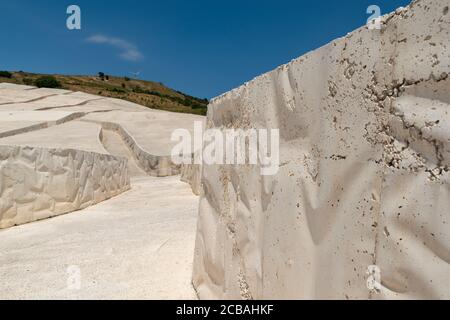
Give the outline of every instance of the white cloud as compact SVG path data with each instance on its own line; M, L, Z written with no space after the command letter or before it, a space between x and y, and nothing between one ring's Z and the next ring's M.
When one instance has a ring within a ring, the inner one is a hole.
M119 38L109 37L102 35L98 34L90 37L85 40L90 43L99 44L104 44L109 45L115 47L121 51L119 55L122 59L130 61L136 61L143 60L144 56L135 45L132 44L125 40Z

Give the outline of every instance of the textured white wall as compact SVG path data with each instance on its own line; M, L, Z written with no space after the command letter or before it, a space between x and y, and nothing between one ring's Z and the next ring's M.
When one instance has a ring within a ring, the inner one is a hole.
M200 206L193 281L200 298L285 299L450 298L450 146L450 77L450 26L449 1L435 0L418 0L409 7L384 17L382 31L363 27L334 42L263 75L212 101L208 111L208 128L280 128L280 170L276 176L261 176L257 166L204 166L202 174L203 193ZM375 264L381 272L382 287L379 293L366 287L368 268Z
M192 192L196 195L200 195L202 191L201 184L201 165L191 164L192 165L187 164L189 165L182 165L181 168L181 181L187 183L191 186Z
M128 174L127 160L109 155L73 150L51 149L10 146L0 146L0 229L51 217L88 207L122 193L130 188L130 180Z
M170 156L161 156L153 155L143 149L126 129L119 124L111 122L101 122L102 127L109 130L112 130L119 134L124 142L133 154L140 168L144 170L149 176L162 177L176 175L180 174L181 166L173 163Z

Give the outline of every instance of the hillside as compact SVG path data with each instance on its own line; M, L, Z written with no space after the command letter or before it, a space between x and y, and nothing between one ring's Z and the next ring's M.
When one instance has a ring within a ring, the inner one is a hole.
M167 87L161 83L156 82L133 79L126 77L102 76L98 76L53 75L60 83L62 88L74 91L78 91L108 97L122 99L146 106L150 108L174 112L195 114L200 115L206 115L208 100L194 97L172 89ZM0 82L5 82L29 85L35 85L35 81L39 78L47 75L22 72L0 72Z

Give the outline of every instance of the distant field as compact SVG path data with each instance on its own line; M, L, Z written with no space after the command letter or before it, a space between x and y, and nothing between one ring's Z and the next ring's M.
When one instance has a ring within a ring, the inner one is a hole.
M167 87L161 83L132 79L127 77L99 76L75 76L53 75L61 84L62 88L74 91L79 91L102 96L121 99L129 101L155 109L181 113L186 113L202 115L206 115L207 110L208 100L194 97L172 89ZM36 80L40 77L46 75L21 72L11 72L12 76L11 78L0 75L0 82L6 82L19 84L34 85Z

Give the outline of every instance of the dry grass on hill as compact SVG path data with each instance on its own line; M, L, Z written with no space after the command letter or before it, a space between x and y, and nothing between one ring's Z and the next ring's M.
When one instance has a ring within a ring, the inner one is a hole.
M153 109L157 109L174 112L206 115L208 100L194 97L172 89L167 87L161 83L156 82L133 79L127 77L99 76L77 76L53 75L60 83L62 88L74 91L79 91L102 96L122 99L146 106ZM21 72L11 72L11 77L4 73L0 74L0 82L6 82L29 85L35 85L36 79L46 75Z

